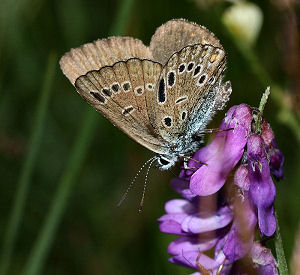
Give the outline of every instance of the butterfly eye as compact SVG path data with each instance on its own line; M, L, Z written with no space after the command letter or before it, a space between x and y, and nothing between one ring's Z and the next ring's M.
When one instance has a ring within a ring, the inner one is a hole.
M166 166L170 164L170 161L167 159L161 156L158 158L158 163L162 166Z

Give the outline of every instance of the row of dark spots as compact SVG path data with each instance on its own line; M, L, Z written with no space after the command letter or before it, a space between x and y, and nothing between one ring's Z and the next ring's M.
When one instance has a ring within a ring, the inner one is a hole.
M187 66L187 72L191 72L193 69L195 64L194 62L190 62ZM185 70L186 66L186 64L181 64L178 69L178 72L181 73ZM200 71L200 66L199 69Z

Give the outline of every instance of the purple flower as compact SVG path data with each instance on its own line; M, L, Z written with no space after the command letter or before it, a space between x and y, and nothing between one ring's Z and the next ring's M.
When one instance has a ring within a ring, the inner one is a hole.
M273 205L275 198L276 192L274 184L270 175L270 170L266 152L263 140L260 136L255 134L248 138L247 149L248 167L250 183L250 196L253 203L257 209L259 226L261 233L267 236L273 235L276 229L276 221L274 215L274 209Z
M206 196L217 192L224 184L228 175L242 157L249 133L251 125L252 115L251 108L244 104L242 104L231 108L228 112L220 127L220 130L224 130L232 128L234 129L232 130L218 132L212 143L200 149L193 157L193 158L207 164L202 166L191 176L190 187L191 191L196 194L202 196ZM196 163L189 163L190 167Z
M249 255L252 260L254 266L258 273L264 275L264 274L277 275L278 273L277 269L276 262L270 250L259 243L255 241L249 254Z
M264 141L269 159L270 168L271 172L277 180L283 179L284 175L283 174L283 169L284 157L283 155L278 148L275 138L274 134L269 124L264 120L263 119L262 130L262 137Z
M277 274L275 261L270 251L254 241L256 228L258 227L262 235L270 236L274 234L276 227L273 204L275 199L276 192L271 173L278 179L283 178L283 163L284 159L276 144L274 134L269 124L263 119L261 129L254 129L252 108L244 104L230 108L219 129L224 131L218 132L212 142L195 153L192 160L188 162L188 167L200 167L196 169L182 169L178 178L172 180L171 185L183 198L169 201L165 206L166 214L159 219L161 232L181 236L170 243L168 251L171 256L170 262L190 267L204 273L209 271L214 274L221 270L221 274L246 274L237 262L245 257L251 258L252 268L260 274ZM214 257L208 256L207 251L214 250ZM226 188L222 188L226 182Z

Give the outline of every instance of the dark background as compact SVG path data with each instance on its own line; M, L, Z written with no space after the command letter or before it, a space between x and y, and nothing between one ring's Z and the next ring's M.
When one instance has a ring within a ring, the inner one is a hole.
M189 270L168 263L167 245L174 237L159 232L157 219L164 213L164 202L178 196L169 186L170 179L179 173L177 167L165 172L151 169L143 213L138 214L138 206L141 198L144 175L139 176L136 184L121 207L116 207L117 202L138 170L153 154L127 137L84 102L62 73L58 65L58 59L69 49L94 40L115 34L112 29L120 22L124 34L136 37L148 44L156 28L169 19L185 18L205 26L217 35L228 54L228 66L226 78L232 80L233 92L227 108L235 104L246 103L253 106L258 106L262 93L266 87L259 79L248 59L243 55L220 21L221 15L230 4L222 1L212 1L170 0L134 1L125 24L118 16L122 1L63 0L1 0L0 9L0 223L1 245L6 237L12 208L20 182L24 182L24 173L32 171L27 179L26 198L22 211L8 274L22 274L53 202L57 196L56 189L62 186L69 186L60 201L66 204L56 211L57 229L48 243L49 252L42 263L40 274L188 274ZM296 23L297 5L286 6L288 1L256 1L263 13L263 26L253 50L260 66L270 74L272 82L267 85L279 85L282 89L289 107L299 111L299 74L299 40ZM281 106L271 99L268 103L264 115L274 130L278 144L285 156L285 181L278 182L276 203L287 259L291 258L294 240L299 221L300 193L299 144L293 131L283 122ZM39 126L36 121L42 116L36 111L41 105L40 97L44 86L51 92L47 101L46 116ZM55 62L54 77L45 83L45 76L48 62ZM224 116L224 110L216 116L210 127L217 127ZM27 160L31 147L36 149L35 159ZM38 139L32 141L32 134L42 128ZM78 134L87 131L86 135L78 144ZM0 249L7 256L4 245ZM76 150L83 154L75 155Z

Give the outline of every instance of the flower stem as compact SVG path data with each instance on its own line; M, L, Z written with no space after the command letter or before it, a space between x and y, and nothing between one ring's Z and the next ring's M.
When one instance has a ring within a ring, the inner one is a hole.
M283 246L282 240L280 232L279 222L278 219L277 213L275 210L275 215L276 219L277 227L275 239L275 247L276 251L278 268L279 272L280 275L288 275L288 269L284 251Z
M32 132L29 140L28 149L18 181L12 208L9 218L7 229L4 235L3 245L2 247L0 263L0 274L2 275L6 274L9 268L14 247L19 229L19 227L23 217L23 211L31 181L31 177L36 163L38 152L42 137L51 91L54 76L57 62L57 58L56 54L52 53L49 56L48 63L43 82L39 101L37 105L37 109L34 118Z
M80 130L71 153L69 162L57 186L58 186L49 211L35 243L29 255L24 269L22 275L35 275L40 274L54 238L58 226L61 220L69 197L83 162L88 150L90 142L95 131L97 119L97 113L89 108L83 120L81 129ZM110 33L114 35L120 35L124 32L134 0L123 0L118 13L115 19L115 22Z

